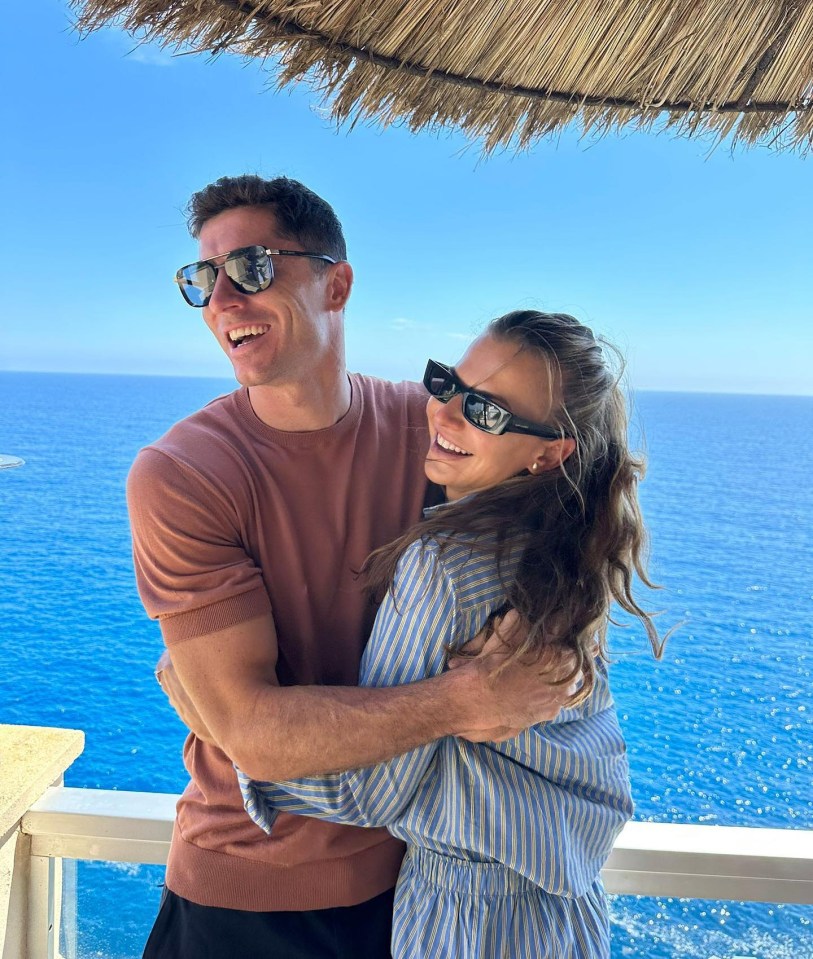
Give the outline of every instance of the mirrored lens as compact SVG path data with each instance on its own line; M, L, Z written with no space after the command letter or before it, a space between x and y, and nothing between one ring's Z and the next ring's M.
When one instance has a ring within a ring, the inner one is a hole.
M443 402L448 402L458 390L453 374L435 362L429 361L424 379L424 384L430 394Z
M194 306L203 306L211 295L215 284L216 271L210 264L199 262L185 267L178 271L177 279L182 292L189 303Z
M487 432L498 432L509 414L497 405L476 394L470 393L466 395L464 406L464 415L468 421L478 428Z
M242 292L249 294L257 293L267 288L273 279L273 269L270 258L262 247L254 246L232 252L227 258L224 265L226 273Z

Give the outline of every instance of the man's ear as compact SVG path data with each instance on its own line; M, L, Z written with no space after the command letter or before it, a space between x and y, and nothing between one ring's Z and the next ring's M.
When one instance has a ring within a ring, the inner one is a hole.
M353 269L347 261L341 261L329 267L329 279L327 287L328 305L329 310L333 312L341 312L344 308L351 293L353 282Z
M529 471L536 474L558 468L574 451L577 445L573 438L568 437L560 439L545 441L544 445L539 451Z

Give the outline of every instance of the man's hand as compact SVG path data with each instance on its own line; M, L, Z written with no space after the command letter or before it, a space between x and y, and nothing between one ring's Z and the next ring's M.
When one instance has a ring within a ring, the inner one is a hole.
M211 744L216 744L194 704L181 683L174 668L168 650L164 650L155 668L155 673L157 680L182 722L200 739Z
M501 716L501 724L474 728L458 733L459 737L473 742L500 741L512 738L531 725L554 719L578 689L580 676L576 676L565 684L557 684L573 670L575 659L573 652L554 649L546 650L541 657L516 657L508 662L521 637L522 625L519 616L512 609L499 621L488 638L483 631L464 647L464 655L451 657L449 669L477 669L477 678L482 691L483 714L490 717Z

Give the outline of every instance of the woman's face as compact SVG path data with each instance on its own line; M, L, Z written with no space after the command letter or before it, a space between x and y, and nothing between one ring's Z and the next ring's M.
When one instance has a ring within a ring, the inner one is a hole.
M573 448L573 440L551 440L515 433L492 435L477 428L465 420L462 413L462 396L456 395L446 405L434 398L429 399L427 407L430 445L425 464L426 475L432 481L446 488L447 500L455 500L474 492L486 489L526 470L538 473L558 466ZM454 369L458 378L466 387L484 394L519 417L541 424L548 422L551 399L547 367L543 360L530 351L524 351L510 341L484 335L474 342Z

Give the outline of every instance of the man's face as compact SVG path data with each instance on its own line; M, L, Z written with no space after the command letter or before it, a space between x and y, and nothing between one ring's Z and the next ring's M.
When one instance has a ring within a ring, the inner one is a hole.
M204 319L232 363L236 379L244 386L280 385L303 382L318 373L324 363L335 363L336 354L342 355L342 310L338 310L331 269L314 268L313 262L305 258L273 256L274 280L269 288L256 294L243 294L235 288L223 270L218 270L216 283L208 306L203 308ZM304 250L302 245L280 233L273 213L261 207L244 206L224 211L205 223L200 232L200 259L208 259L252 244L274 249Z

